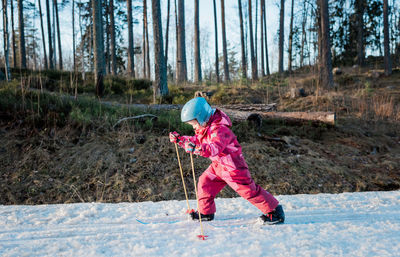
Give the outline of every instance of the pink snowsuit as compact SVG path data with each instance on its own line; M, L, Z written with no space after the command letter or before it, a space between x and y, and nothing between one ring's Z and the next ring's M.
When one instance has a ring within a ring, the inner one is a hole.
M205 214L212 214L216 212L216 208L214 200L216 196L227 184L241 196L258 208L264 214L268 213L276 208L278 204L278 200L268 192L254 182L251 176L246 163L242 154L242 149L234 134L230 129L232 125L230 118L225 113L220 110L216 109L215 113L211 116L205 128L200 128L195 131L195 136L182 136L182 141L190 140L201 147L200 155L211 159L212 163L203 173L199 178L198 187L199 209L200 213Z

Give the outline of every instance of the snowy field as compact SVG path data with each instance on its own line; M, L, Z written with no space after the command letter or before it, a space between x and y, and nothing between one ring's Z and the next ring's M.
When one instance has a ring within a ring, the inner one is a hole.
M228 199L217 199L217 207L216 220L208 223L203 222L204 234L209 237L205 240L199 240L197 236L200 232L199 222L188 221L184 214L186 207L186 201L176 201L110 204L93 203L31 206L0 206L0 256L400 256L400 190L390 192L380 192L279 196L277 197L284 207L287 222L283 225L264 226L257 223L257 218L260 214L258 210L242 198ZM195 201L190 201L191 208L195 207Z

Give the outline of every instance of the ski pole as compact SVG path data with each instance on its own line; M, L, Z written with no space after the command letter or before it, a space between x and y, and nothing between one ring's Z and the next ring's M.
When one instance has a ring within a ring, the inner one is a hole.
M177 156L178 162L180 170L181 177L183 186L186 199L188 210L187 208L187 213L191 212L191 210L189 204L187 192L184 179L183 174L182 166L181 165L179 153L176 141L175 143L175 145Z
M201 214L199 208L199 201L197 193L196 179L194 167L193 157L193 153L191 152L190 151L190 156L192 169L194 184L196 198L197 204L197 208L199 216L200 225L201 231L201 235L196 236L200 238L204 241L207 236L204 235L202 223Z

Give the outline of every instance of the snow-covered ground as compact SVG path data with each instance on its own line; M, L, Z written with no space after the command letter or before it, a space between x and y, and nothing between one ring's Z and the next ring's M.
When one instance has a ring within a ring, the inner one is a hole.
M205 241L196 238L200 231L200 224L186 219L184 213L186 209L186 201L176 201L109 204L92 203L30 206L0 206L0 256L400 256L400 191L379 192L278 196L279 201L283 204L286 215L285 225L263 226L256 222L260 214L258 210L242 198L228 199L216 199L217 207L216 220L208 223L203 222L204 234L209 235ZM195 201L189 201L192 208L196 206ZM138 220L152 224L141 224Z

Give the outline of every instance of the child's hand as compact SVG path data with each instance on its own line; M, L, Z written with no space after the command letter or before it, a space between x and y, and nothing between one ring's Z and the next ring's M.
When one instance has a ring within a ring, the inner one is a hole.
M199 145L197 145L192 142L188 140L184 144L184 150L188 153L192 153L196 155L200 155L201 151L201 146Z
M179 133L178 133L174 131L175 132L170 132L169 135L170 142L174 143L178 143L180 141L180 137Z

